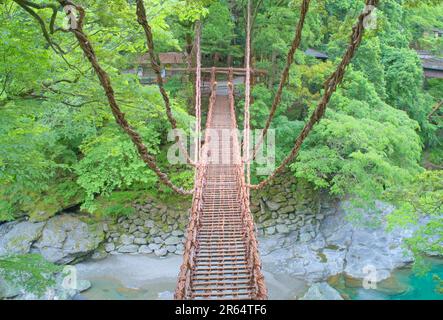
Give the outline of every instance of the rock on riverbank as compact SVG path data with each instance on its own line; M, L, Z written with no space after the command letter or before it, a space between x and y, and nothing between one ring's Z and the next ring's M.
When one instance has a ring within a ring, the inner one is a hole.
M328 283L322 282L320 283L316 283L312 285L306 293L300 300L343 300L343 298L338 292L338 291L331 287Z
M100 223L89 223L82 221L79 217L68 214L62 214L51 218L48 221L35 223L27 221L6 223L0 225L0 256L16 254L39 253L47 260L59 264L65 264L81 260L93 253L104 239L103 225Z
M308 241L300 241L297 233L269 237L265 236L260 239L260 248L262 260L265 267L270 265L281 274L288 274L294 277L306 280L312 284L326 281L332 276L343 274L351 281L360 286L364 278L369 276L371 281L379 282L388 278L393 270L413 262L412 254L401 245L404 238L411 235L412 230L395 230L391 232L386 232L384 224L377 228L352 225L345 217L345 210L340 209L335 212L329 212L320 226L314 238ZM385 207L385 213L389 212L393 208Z

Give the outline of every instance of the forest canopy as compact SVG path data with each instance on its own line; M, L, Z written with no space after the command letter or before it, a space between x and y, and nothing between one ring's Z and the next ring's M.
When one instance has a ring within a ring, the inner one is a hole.
M14 220L25 215L35 220L44 220L62 210L80 204L85 212L102 215L121 215L130 212L125 199L116 204L112 197L115 191L151 192L168 198L172 191L160 184L157 177L138 156L136 148L114 121L104 92L93 69L72 34L59 29L68 22L57 1L25 1L1 0L0 5L0 209L0 221ZM438 57L443 56L443 37L434 37L433 29L443 30L443 1L383 0L378 4L376 29L366 32L363 42L341 85L330 101L325 117L313 130L295 161L290 164L291 174L332 195L351 198L361 207L371 207L375 200L386 200L398 205L390 221L397 224L406 221L415 223L422 214L430 219L424 230L440 236L431 247L435 251L441 241L443 223L441 213L443 194L441 171L443 167L442 123L443 80L425 78L418 50L426 50ZM157 159L162 170L170 172L171 181L191 189L194 175L190 166L170 166L166 160L168 131L171 127L167 120L162 98L155 84L142 84L136 74L127 71L138 67L134 61L146 52L146 38L137 20L135 2L124 0L78 0L86 12L84 26L100 63L111 78L117 101L128 119ZM276 129L277 163L284 158L323 93L323 83L336 67L346 49L351 29L364 4L361 0L312 0L300 45L271 128ZM145 0L157 52L182 52L192 56L196 21L201 21L203 65L208 66L244 66L246 1L215 1ZM254 83L251 126L262 129L268 116L299 16L300 0L254 0L251 31L253 68L265 70L268 75ZM184 74L172 77L166 84L178 126L185 129L193 118L193 77ZM326 54L327 60L317 59L305 53L309 47ZM402 195L424 189L414 205ZM242 123L243 97L241 93L237 100L238 123ZM264 179L253 172L253 183ZM54 5L58 13L54 21Z

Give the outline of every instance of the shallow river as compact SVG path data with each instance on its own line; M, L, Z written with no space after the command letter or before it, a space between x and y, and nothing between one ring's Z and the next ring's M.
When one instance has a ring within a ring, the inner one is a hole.
M154 299L172 299L172 294L174 290L178 271L182 261L182 256L170 256L162 259L149 255L115 255L100 261L89 261L77 265L78 278L90 280L93 286L82 294L80 298L105 300L110 299L120 300L131 299L135 300ZM378 290L367 290L360 288L349 288L344 285L337 285L336 288L344 295L351 299L381 299L385 300L406 299L443 299L443 295L436 292L436 282L433 278L433 274L443 278L443 260L430 260L432 264L432 271L423 277L416 276L410 269L397 270L389 283L395 283L390 287L379 288ZM294 299L302 295L307 289L306 282L288 276L276 275L264 265L264 272L270 299Z

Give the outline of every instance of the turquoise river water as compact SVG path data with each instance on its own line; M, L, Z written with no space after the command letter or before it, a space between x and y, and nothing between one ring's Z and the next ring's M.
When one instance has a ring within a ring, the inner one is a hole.
M380 288L367 290L367 289L360 288L336 287L340 292L353 300L443 300L443 295L437 291L438 282L435 278L436 275L441 279L443 279L443 259L426 259L430 266L430 270L424 275L419 275L413 272L411 268L398 269L394 272L392 277L387 285L381 286Z

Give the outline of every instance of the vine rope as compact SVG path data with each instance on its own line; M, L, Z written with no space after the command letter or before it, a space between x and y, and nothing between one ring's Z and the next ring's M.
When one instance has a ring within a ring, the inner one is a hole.
M170 188L175 192L181 195L189 195L194 192L191 190L185 190L182 188L177 186L171 181L166 173L163 173L156 163L156 159L149 151L138 132L132 127L130 125L126 119L125 115L121 110L116 100L115 95L109 75L106 72L99 63L91 42L83 29L83 25L85 17L85 11L82 6L73 3L73 2L65 0L58 0L61 5L64 6L70 5L75 7L79 14L78 20L75 28L70 27L69 31L73 33L86 57L92 66L99 79L100 83L104 90L111 110L116 122L127 134L135 146L141 158L150 169L153 170L161 182Z
M336 90L339 84L341 84L347 68L355 54L362 41L365 29L364 25L367 17L370 16L378 3L378 0L365 0L366 8L359 16L357 23L353 26L348 47L338 67L324 83L324 95L308 121L295 141L294 146L290 152L277 169L268 177L257 185L249 185L253 189L261 189L267 185L274 177L283 171L283 170L298 154L304 141L311 131L314 126L323 118L328 104L332 95Z

